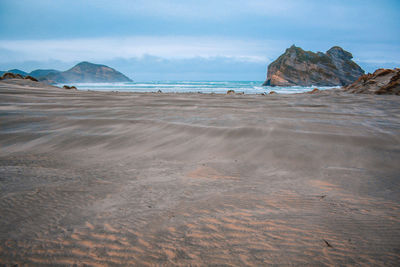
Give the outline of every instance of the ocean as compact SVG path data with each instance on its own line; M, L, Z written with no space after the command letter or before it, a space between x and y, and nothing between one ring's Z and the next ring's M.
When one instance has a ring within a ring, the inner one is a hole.
M316 86L306 87L295 86L291 87L269 87L262 86L263 81L156 81L154 82L137 82L115 83L83 83L67 84L76 86L80 90L107 91L134 92L156 92L160 90L166 93L211 93L224 94L229 90L233 90L236 92L243 92L246 94L255 94L268 93L272 91L283 94L301 93L302 92L311 91ZM334 87L318 87L318 89L329 89ZM57 86L62 86L65 84L58 84Z

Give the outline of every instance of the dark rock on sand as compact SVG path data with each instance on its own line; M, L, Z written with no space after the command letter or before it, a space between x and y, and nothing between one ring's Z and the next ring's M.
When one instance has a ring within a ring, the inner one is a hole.
M321 91L317 88L315 88L311 91L307 92L309 94L315 94L320 92Z
M121 73L114 69L104 65L95 64L88 62L82 62L67 71L55 73L51 73L40 79L49 83L63 83L86 82L128 82L133 81Z
M353 58L352 54L344 50L340 47L334 46L325 53L319 52L315 53L310 51L305 51L301 48L294 45L289 48L276 60L268 66L267 80L262 84L265 86L325 86L341 86L350 84L356 80L359 76L365 73L355 62L351 60Z
M394 69L378 69L372 74L369 73L361 76L354 83L343 88L345 92L353 93L376 94L389 94L400 95L400 68Z
M70 89L74 90L78 90L77 89L75 86L71 86L65 85L64 84L63 89L72 90Z
M231 89L227 91L227 93L228 95L233 94L235 94L235 91Z
M37 82L39 81L35 78L29 75L28 75L23 78L25 79L27 79Z

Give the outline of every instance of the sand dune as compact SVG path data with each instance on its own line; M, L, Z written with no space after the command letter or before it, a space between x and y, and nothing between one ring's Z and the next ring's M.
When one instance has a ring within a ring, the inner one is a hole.
M40 86L35 82L9 80L0 82L0 264L113 266L142 265L214 265L233 266L279 264L284 265L373 265L396 266L400 259L400 98L395 96L348 95L335 92L325 92L314 95L224 95L80 92Z

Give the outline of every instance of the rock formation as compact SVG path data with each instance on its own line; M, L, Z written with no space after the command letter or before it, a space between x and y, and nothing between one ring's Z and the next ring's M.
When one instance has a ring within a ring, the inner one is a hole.
M51 73L39 79L50 83L67 83L90 82L128 82L133 81L127 77L114 69L104 65L95 64L87 62L81 62L72 68L63 72Z
M345 92L352 93L380 94L391 94L400 95L400 68L394 69L380 69L376 70L373 74L366 74L359 77L354 83L343 88Z
M365 73L352 59L352 54L335 45L325 53L319 52L315 53L310 51L305 51L299 47L293 45L289 48L276 60L268 66L267 80L262 84L265 86L342 86L350 84L356 80L359 76Z

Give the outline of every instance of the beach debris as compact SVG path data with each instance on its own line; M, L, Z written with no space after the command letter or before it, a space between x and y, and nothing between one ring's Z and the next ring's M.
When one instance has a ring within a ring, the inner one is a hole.
M162 91L160 89L156 92L158 93L162 93Z
M323 240L325 243L327 247L329 247L333 248L333 247L327 240L323 239Z
M235 94L235 91L231 89L227 91L227 93L228 95L233 94Z
M333 247L327 240L323 239L322 239L325 243L327 247L329 247L333 248Z

